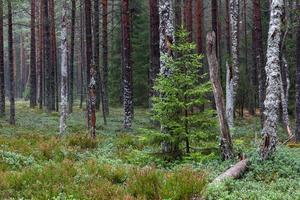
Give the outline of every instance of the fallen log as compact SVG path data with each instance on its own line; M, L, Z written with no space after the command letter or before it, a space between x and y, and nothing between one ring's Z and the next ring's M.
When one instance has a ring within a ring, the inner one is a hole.
M223 173L216 178L214 180L212 183L213 184L219 183L226 179L235 179L240 177L242 173L246 170L247 166L247 165L249 162L249 160L248 159L244 159L240 161Z

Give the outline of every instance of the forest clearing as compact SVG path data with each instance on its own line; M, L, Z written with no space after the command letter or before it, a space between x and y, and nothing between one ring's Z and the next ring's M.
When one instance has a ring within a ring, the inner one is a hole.
M0 200L206 200L300 200L300 0L46 0L0 0Z

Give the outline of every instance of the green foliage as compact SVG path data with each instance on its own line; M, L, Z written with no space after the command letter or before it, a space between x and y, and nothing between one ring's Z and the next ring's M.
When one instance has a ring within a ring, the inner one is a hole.
M206 96L211 90L210 83L204 81L206 74L199 76L200 70L202 66L200 62L202 56L194 53L195 45L187 41L188 33L181 29L177 34L178 41L172 48L175 57L165 57L164 60L166 67L170 73L169 75L163 74L159 74L154 87L156 91L160 94L160 97L153 97L153 119L159 121L167 134L159 138L167 142L177 145L203 130L213 127L213 112L210 110L206 110L205 112L201 112L199 108L203 105L208 102Z

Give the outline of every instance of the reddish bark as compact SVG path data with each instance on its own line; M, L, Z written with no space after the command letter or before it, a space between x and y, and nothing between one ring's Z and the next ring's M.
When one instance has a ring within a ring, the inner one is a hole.
M185 28L189 34L188 40L190 41L188 42L192 42L192 37L193 25L192 8L192 0L185 0L184 3L184 24Z

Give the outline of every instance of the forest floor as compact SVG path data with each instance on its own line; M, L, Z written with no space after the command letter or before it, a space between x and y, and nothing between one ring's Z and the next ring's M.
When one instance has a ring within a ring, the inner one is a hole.
M107 126L102 125L102 117L97 115L97 139L93 140L88 138L85 123L85 113L76 107L73 114L68 117L68 135L62 138L58 137L59 113L48 114L36 109L28 109L28 102L17 102L16 116L17 126L10 126L5 118L0 119L0 199L39 199L62 200L85 199L127 199L166 199L170 200L193 199L286 199L300 200L300 149L295 145L279 145L275 157L271 160L261 163L257 152L260 135L258 119L254 118L238 121L233 132L234 145L236 152L244 152L250 160L250 167L240 180L229 180L217 185L209 184L215 177L235 163L238 160L221 161L218 155L218 131L212 130L212 135L191 144L198 149L188 155L184 155L181 160L171 162L164 159L159 153L159 146L152 145L149 141L147 132L150 132L149 117L146 109L135 109L134 129L126 133L122 128L122 109L112 107ZM279 130L279 141L284 141L286 137L285 131Z

